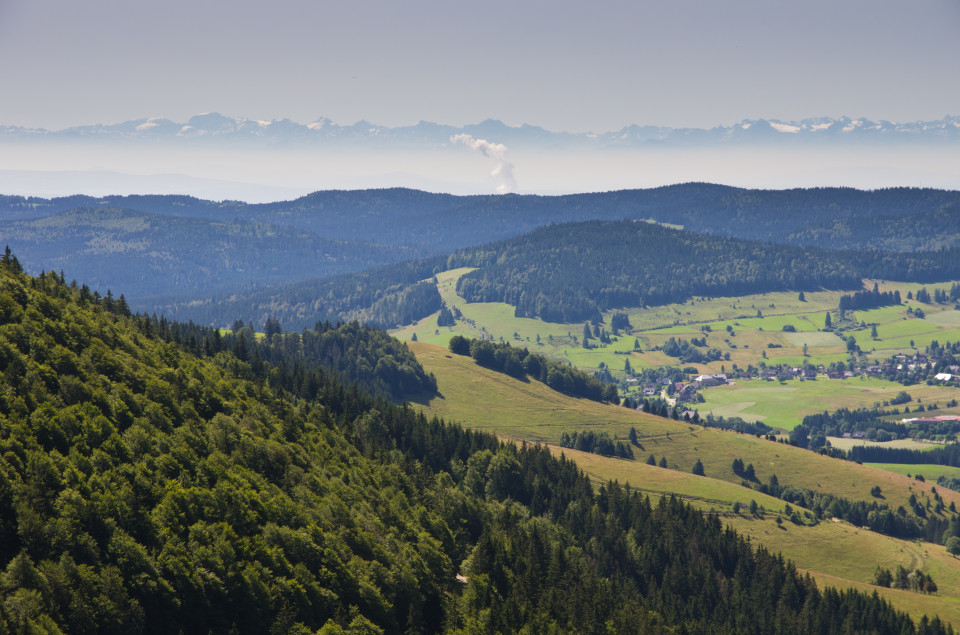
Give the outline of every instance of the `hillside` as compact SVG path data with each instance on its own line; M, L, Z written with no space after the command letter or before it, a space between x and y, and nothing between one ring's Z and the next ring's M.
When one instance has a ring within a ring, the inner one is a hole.
M603 312L618 308L662 305L687 301L690 297L731 296L789 290L861 289L861 278L869 277L911 281L941 281L960 275L957 251L908 254L876 252L842 252L741 240L682 231L648 223L621 221L554 225L502 242L457 252L448 259L450 266L477 268L458 279L457 293L469 302L505 302L516 307L518 315L565 323L599 320Z
M774 242L853 249L882 248L899 252L956 247L950 210L960 202L957 192L903 188L868 192L842 188L772 191L692 183L650 189L553 196L516 195L457 196L404 189L321 191L294 200L260 204L231 201L208 201L186 196L74 196L51 199L0 195L0 231L31 272L63 268L68 278L84 281L101 291L120 289L142 310L222 325L240 317L255 317L238 311L232 296L286 312L299 328L343 311L336 307L311 309L295 297L307 286L324 287L318 277L450 252L522 235L550 224L600 220L653 220L705 234ZM893 272L880 269L874 277L896 278ZM101 218L120 212L127 220ZM650 284L635 292L649 297ZM209 299L229 289L213 306ZM266 287L284 281L295 286Z
M927 189L905 188L865 191L848 188L823 188L780 190L754 190L702 183L688 183L655 188L552 196L524 195L485 195L463 196L431 193L401 188L345 191L340 190L320 191L293 200L250 205L239 201L208 201L186 196L75 196L50 199L16 196L0 196L0 220L33 220L81 207L132 209L147 213L224 221L236 220L277 224L339 240L369 241L371 225L379 229L374 242L430 246L437 255L462 247L500 240L549 224L590 220L650 219L683 226L691 231L775 242L818 245L827 237L822 229L830 223L856 219L921 217L960 202L958 192ZM855 234L838 227L837 236L847 248L870 248L879 237L896 238L908 250L918 250L925 237L924 227L911 228L912 222L899 227L860 223Z
M616 406L567 397L536 381L520 382L508 376L476 365L472 360L451 354L441 347L416 342L409 344L426 371L436 375L439 395L425 400L427 412L451 420L459 421L470 428L493 432L506 438L557 444L562 433L593 429L606 431L621 439L627 439L630 427L635 427L640 447L634 451L641 460L653 453L658 460L664 456L671 468L689 473L697 459L701 460L708 476L740 485L744 479L732 471L731 460L738 457L756 466L758 479L765 482L775 473L782 485L832 493L853 500L871 501L870 488L880 484L888 503L897 506L905 503L913 492L930 492L932 484L915 482L904 476L821 455L799 448L747 435L679 422ZM945 500L960 505L960 492L942 491Z
M358 321L387 328L410 323L441 309L441 298L431 277L444 261L435 258L391 265L350 274L343 274L295 283L262 286L242 291L226 292L203 298L163 297L155 299L157 311L173 319L213 325L229 324L238 317L260 325L270 318L280 321L285 328L296 330L311 327L319 321Z
M364 269L417 256L420 252L395 246L388 247L368 241L349 241L325 238L304 230L258 222L181 217L123 209L97 207L73 209L35 220L0 222L0 233L29 271L51 270L62 271L104 293L108 289L124 289L127 297L138 309L153 312L155 307L146 297L188 293L195 297L256 282L265 283L287 282Z
M832 585L881 591L904 609L927 611L931 607L954 620L960 619L956 607L960 594L960 562L946 554L942 545L925 544L922 549L936 555L928 564L945 584L938 597L918 597L870 585L876 567L914 566L926 557L909 542L841 522L777 522L790 519L782 501L742 486L743 476L732 472L731 457L753 464L760 481L776 474L783 487L803 488L865 502L876 500L869 490L880 485L885 502L896 508L913 496L923 500L932 500L934 491L956 505L960 494L897 475L750 436L710 429L560 395L538 382L523 383L483 368L430 344L415 343L411 346L426 369L436 375L440 396L426 401L428 412L438 413L517 441L524 439L542 440L555 444L562 433L577 430L598 430L626 440L630 427L636 428L638 447L633 448L638 460L627 461L550 446L555 454L571 458L596 481L614 479L653 495L680 495L702 510L720 511L727 522L773 551L779 551ZM728 513L733 502L745 504L755 499L765 511L763 517ZM669 470L644 464L648 455L666 459ZM697 459L702 462L707 478L695 476L690 471ZM868 542L874 551L852 547Z
M37 279L18 272L20 263L6 255L0 265L0 554L0 627L14 632L185 632L240 633L531 632L548 625L562 632L720 630L750 633L861 630L916 632L915 623L880 598L819 588L791 567L678 500L651 501L612 482L595 489L573 462L552 458L546 448L499 443L494 436L428 420L411 408L373 399L317 367L310 382L291 356L267 363L244 347L246 326L235 336L231 352L219 331L127 315L122 305L66 284L53 272ZM924 632L947 632L935 618ZM364 335L343 332L344 341Z

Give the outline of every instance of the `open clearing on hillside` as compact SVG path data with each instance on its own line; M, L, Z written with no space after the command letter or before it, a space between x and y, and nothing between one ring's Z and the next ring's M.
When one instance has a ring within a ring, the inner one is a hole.
M836 335L830 332L815 331L810 332L784 333L791 346L802 348L805 344L809 347L820 347L843 346L844 342Z
M734 529L775 552L779 552L794 562L799 568L815 574L818 584L841 588L854 587L871 594L875 591L914 618L935 614L955 625L960 623L960 560L948 554L943 546L930 543L906 541L888 537L841 522L822 522L815 526L799 526L785 522L780 529L770 514L763 520L730 515L723 519ZM895 571L897 564L911 570L919 568L932 576L939 588L937 595L926 595L909 591L883 588L871 584L877 565Z
M823 521L815 525L797 525L787 520L783 501L732 483L663 468L554 447L552 451L574 460L596 484L616 480L652 496L677 495L703 511L720 513L723 522L766 548L791 560L800 568L817 574L818 583L843 589L853 586L872 594L875 590L902 610L908 611L916 620L925 615L937 614L955 624L960 623L960 560L947 554L943 546L902 540L886 536L840 521ZM871 585L877 565L894 571L899 564L912 570L919 567L932 576L940 588L937 595L924 595ZM730 511L734 502L746 505L752 500L756 501L761 511L760 517L753 517L745 509L736 515ZM778 515L783 523L778 526L775 521Z

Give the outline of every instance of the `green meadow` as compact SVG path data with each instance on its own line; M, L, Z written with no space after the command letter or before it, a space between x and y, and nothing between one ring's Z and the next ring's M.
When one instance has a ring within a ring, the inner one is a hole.
M695 405L701 414L712 413L716 416L738 416L748 421L761 421L770 426L789 430L799 424L806 415L845 408L854 409L864 407L868 408L891 398L904 389L902 385L880 379L861 376L843 380L831 380L821 376L812 381L790 380L783 382L759 380L737 381L732 385L714 387L700 391L706 402ZM913 397L927 403L945 403L956 396L956 389L938 386L919 385L906 388Z
M553 324L534 318L516 317L514 307L504 303L468 303L456 293L456 281L471 269L463 268L437 274L438 289L445 303L463 314L454 326L438 327L436 314L392 333L399 338L445 346L454 334L504 341L564 361L590 372L606 366L616 377L624 377L627 361L633 370L662 366L693 366L699 372L710 373L761 365L822 366L849 361L846 342L832 332L822 332L828 310L837 321L840 292L826 291L805 293L805 302L794 292L759 294L740 297L694 298L686 302L651 308L625 308L633 327L630 333L611 334L611 344L603 345L591 338L589 348L583 348L583 324ZM762 382L758 380L701 391L706 401L695 406L702 413L710 412L721 417L737 416L788 430L798 424L806 414L839 408L869 407L894 397L904 386L874 378L829 380L820 375L815 381ZM960 341L960 313L951 307L906 300L903 305L856 312L849 316L861 327L843 332L845 337L852 335L869 360L880 360L901 352L912 353L934 341ZM720 350L724 359L704 364L686 364L657 350L670 338L704 338L708 347ZM908 392L925 403L938 402L941 406L954 397L954 390L933 386L910 386ZM882 291L899 290L903 297L920 289L922 285L877 281ZM922 308L925 318L915 318L906 310ZM932 293L935 287L949 288L950 282L925 287ZM607 325L614 312L604 315ZM878 337L870 335L875 324ZM865 286L872 287L874 281L865 281Z
M878 463L867 463L867 465L896 473L915 477L919 475L925 479L935 482L939 477L954 478L960 479L960 467L947 466L934 464L900 464Z

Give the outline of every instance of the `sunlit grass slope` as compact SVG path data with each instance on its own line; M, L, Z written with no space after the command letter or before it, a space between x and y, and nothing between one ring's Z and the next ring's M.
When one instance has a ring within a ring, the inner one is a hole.
M553 452L573 459L597 484L616 479L652 496L677 495L704 511L720 514L725 523L773 552L779 552L815 577L819 584L843 588L853 587L871 593L875 590L899 608L908 612L915 618L936 614L954 624L960 624L960 560L948 555L943 546L902 540L886 536L839 521L824 521L814 525L789 523L783 501L729 482L658 467L554 447ZM926 595L871 585L877 566L894 570L899 564L911 570L919 568L933 577L939 588L938 595ZM761 512L755 517L743 508L753 499ZM741 512L732 511L732 503L741 503Z
M631 427L636 427L641 447L633 450L639 463L653 453L658 462L664 457L671 469L689 473L698 458L703 463L707 476L737 484L743 480L731 470L734 457L753 464L759 481L766 482L775 473L781 485L827 492L853 500L875 501L870 491L873 486L880 485L886 503L893 508L904 505L913 492L921 502L931 497L931 483L922 483L907 476L831 458L787 445L755 437L668 420L612 405L567 397L536 381L522 382L476 365L471 358L454 355L438 346L418 342L409 344L425 368L436 375L440 395L422 404L427 412L471 427L495 432L505 437L557 444L563 432L587 430L604 431L626 440ZM938 488L947 505L952 501L960 505L960 493Z

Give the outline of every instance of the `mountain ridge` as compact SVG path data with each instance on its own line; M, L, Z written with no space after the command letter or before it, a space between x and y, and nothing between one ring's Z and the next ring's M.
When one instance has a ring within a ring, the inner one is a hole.
M772 142L847 143L879 142L934 143L960 141L960 116L946 116L939 120L902 122L846 117L815 117L798 120L784 120L772 118L745 119L733 124L702 128L632 124L615 131L575 133L549 130L529 123L514 126L495 119L459 126L422 121L412 125L390 127L364 121L343 125L323 117L307 123L299 123L286 118L267 120L232 117L213 112L195 115L183 123L162 117L140 118L112 124L97 123L54 130L0 124L0 139L20 141L63 140L170 141L178 142L253 141L271 144L321 143L326 144L406 146L449 146L453 135L467 134L524 147L617 148L667 146L759 144Z

